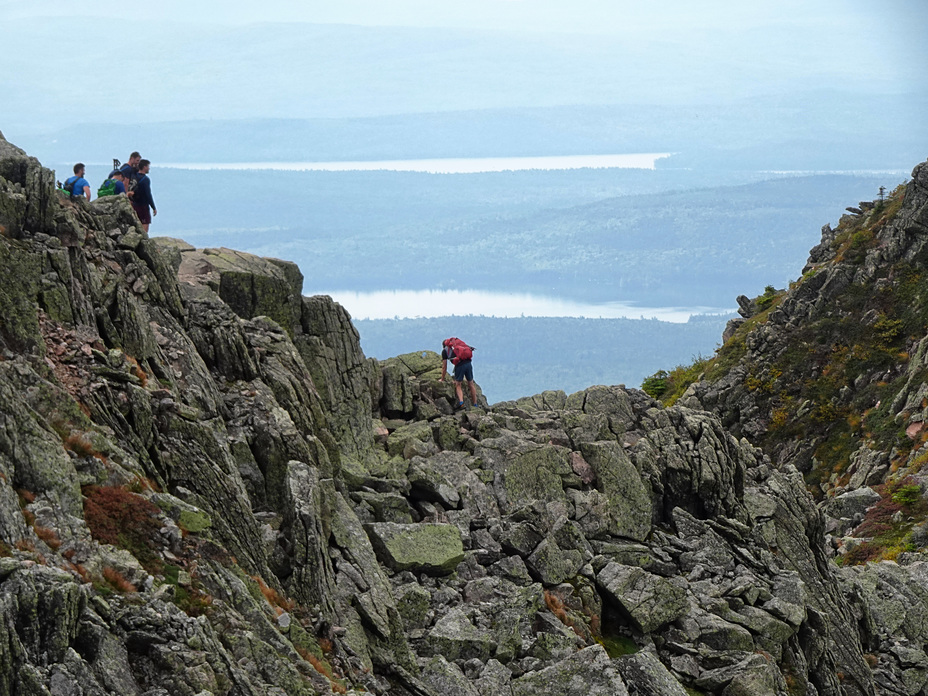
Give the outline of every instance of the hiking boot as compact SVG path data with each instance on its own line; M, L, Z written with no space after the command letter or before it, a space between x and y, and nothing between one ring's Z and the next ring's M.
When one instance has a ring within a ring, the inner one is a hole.
M459 401L455 406L455 410L461 410L465 408L465 405L463 401Z

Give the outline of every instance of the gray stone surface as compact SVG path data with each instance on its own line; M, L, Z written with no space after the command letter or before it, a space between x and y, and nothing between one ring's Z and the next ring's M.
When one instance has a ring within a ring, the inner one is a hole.
M452 384L439 381L439 356L423 350L378 363L365 357L346 311L327 297L300 298L301 272L291 263L225 250L197 250L180 240L148 240L123 197L85 204L60 199L42 166L0 138L0 647L0 693L305 695L337 692L477 695L679 693L681 687L724 696L798 693L851 696L923 692L928 681L928 566L919 552L901 551L897 561L839 570L825 541L826 520L799 471L822 441L790 437L766 441L772 360L792 346L787 338L823 308L843 312L848 287L872 288L878 298L902 291L903 265L928 259L928 166L918 168L897 218L879 222L860 257L834 252L851 227L825 233L809 276L784 293L771 313L750 300L743 360L712 383L696 383L674 407L663 407L640 391L602 385L569 395L557 391L454 413ZM856 380L828 398L839 412L874 414L918 439L926 419L928 339L912 335L907 360ZM858 517L889 470L890 455L874 439L849 457L846 474L824 482L833 515ZM846 400L886 383L897 391L880 406ZM598 642L620 646L619 636L645 649L612 661ZM897 522L924 531L908 507ZM903 456L914 474L924 447ZM871 312L859 326L882 321Z
M650 633L676 620L686 612L688 607L685 589L664 578L652 574L638 567L626 566L610 561L597 575L596 581L608 598L618 604L636 628L643 633Z
M433 574L450 574L464 558L464 551L459 530L455 526L446 524L415 524L373 523L365 527L381 562L396 571L408 570Z
M564 660L533 674L524 676L511 682L512 696L528 696L541 693L556 693L565 696L628 696L628 691L617 670L600 646L591 646Z
M653 653L645 651L640 651L633 654L620 657L613 660L631 694L670 696L687 696L687 692Z

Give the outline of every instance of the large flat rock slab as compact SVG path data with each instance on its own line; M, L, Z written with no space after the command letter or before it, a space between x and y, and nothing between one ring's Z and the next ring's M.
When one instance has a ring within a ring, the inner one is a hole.
M460 532L454 525L437 523L404 524L392 523L369 523L365 528L379 560L394 571L403 571L422 572L432 575L446 575L452 573L464 557L464 550Z

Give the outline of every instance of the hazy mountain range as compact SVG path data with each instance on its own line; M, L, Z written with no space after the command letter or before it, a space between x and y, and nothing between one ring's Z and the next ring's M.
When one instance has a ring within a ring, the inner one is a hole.
M679 166L834 169L912 166L926 146L922 117L926 103L926 76L909 57L900 56L907 34L898 32L894 44L881 41L888 28L876 21L865 35L850 11L825 20L801 18L753 27L692 27L601 35L468 29L310 24L198 24L179 16L168 22L146 22L138 50L125 50L126 37L139 35L137 23L97 17L9 19L0 23L4 54L0 61L0 121L7 134L47 161L101 161L140 148L155 161L297 159L334 159L662 151L678 152Z

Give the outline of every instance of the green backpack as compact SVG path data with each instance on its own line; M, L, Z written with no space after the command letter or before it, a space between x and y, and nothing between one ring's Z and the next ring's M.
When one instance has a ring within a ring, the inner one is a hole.
M115 179L107 178L99 188L97 192L97 196L100 197L116 195L116 183Z
M58 189L61 193L66 194L69 198L75 196L73 189L78 177L71 177L62 185L58 182L59 187Z

